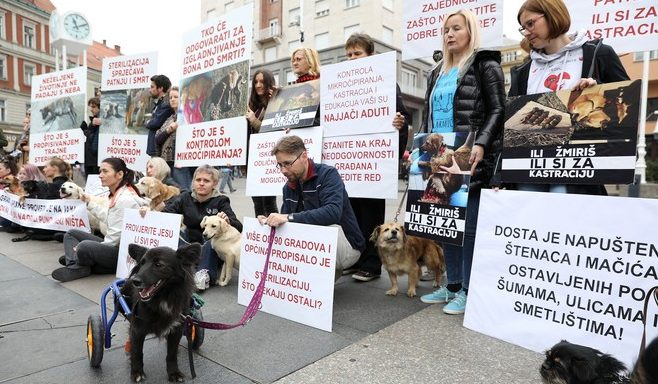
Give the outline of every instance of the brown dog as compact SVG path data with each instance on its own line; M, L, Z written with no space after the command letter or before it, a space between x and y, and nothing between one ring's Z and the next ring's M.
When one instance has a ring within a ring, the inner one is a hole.
M7 175L0 179L0 184L10 192L15 195L19 196L21 202L23 202L27 195L25 192L21 183L17 177L13 175Z
M179 188L167 185L156 178L145 176L147 177L142 177L136 185L140 193L145 197L150 199L150 209L159 211L164 207L163 203L171 198L180 194Z
M408 274L409 281L407 295L413 298L416 294L416 289L421 273L421 265L426 265L428 269L433 270L436 276L433 286L438 286L445 267L444 255L442 248L432 241L428 239L407 235L402 225L394 222L387 222L375 228L369 240L375 244L382 263L389 275L393 287L386 292L387 295L397 295L398 291L397 275Z

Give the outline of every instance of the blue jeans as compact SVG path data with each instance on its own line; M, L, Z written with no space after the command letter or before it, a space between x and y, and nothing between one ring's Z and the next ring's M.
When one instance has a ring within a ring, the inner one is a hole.
M456 284L461 283L464 289L468 289L472 264L475 238L481 190L480 188L474 188L469 191L465 227L464 242L462 247L450 244L443 244L448 284Z
M222 172L223 176L220 185L219 189L221 193L225 193L225 187L228 183L229 189L229 191L232 192L236 189L233 188L232 181L232 171L230 170L223 169Z
M194 169L193 167L185 167L179 168L171 167L171 175L175 182L183 188L187 190L191 190L192 180Z
M208 272L210 279L210 286L215 285L219 275L219 270L223 263L211 245L211 241L206 241L202 247L201 254L201 258L199 263L197 267L197 271L204 269L208 270Z
M543 184L525 183L521 183L516 185L516 190L522 191L537 192L563 193L567 193L566 185L562 184Z

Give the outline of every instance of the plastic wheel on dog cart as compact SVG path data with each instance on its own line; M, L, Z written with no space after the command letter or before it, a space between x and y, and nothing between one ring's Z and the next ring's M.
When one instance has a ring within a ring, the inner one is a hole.
M203 343L205 334L205 329L197 325L193 324L191 328L192 348L195 351L199 349ZM197 309L194 314L193 317L198 320L203 320L203 315L201 309Z
M86 342L89 361L91 366L95 368L100 366L103 357L104 345L104 330L100 315L90 315L87 324L87 337Z

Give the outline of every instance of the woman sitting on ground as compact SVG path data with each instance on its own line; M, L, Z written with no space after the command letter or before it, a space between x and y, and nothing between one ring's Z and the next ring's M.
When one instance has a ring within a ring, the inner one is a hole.
M159 180L165 184L171 186L177 187L182 191L187 190L188 186L182 186L177 183L171 176L171 168L163 158L159 157L152 157L148 160L146 170L146 176L153 177Z
M133 184L134 172L128 168L123 160L118 158L107 158L101 163L99 176L102 185L110 189L109 204L105 205L98 204L90 200L89 194L81 194L80 199L87 203L87 208L107 224L107 233L103 239L84 231L73 229L67 231L64 237L64 245L65 255L58 261L65 266L54 270L51 277L62 282L70 281L88 276L92 274L112 274L116 272L124 209L137 209L148 204L141 197Z

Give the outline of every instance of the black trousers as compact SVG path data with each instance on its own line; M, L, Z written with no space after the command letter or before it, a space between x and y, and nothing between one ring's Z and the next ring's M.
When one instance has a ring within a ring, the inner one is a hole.
M382 264L375 247L375 244L369 240L372 233L376 227L384 223L385 219L385 199L357 198L349 198L350 202L355 214L360 229L366 241L366 248L362 253L354 268L364 271L379 275L381 271Z
M276 202L276 196L252 196L252 200L254 204L254 210L256 216L262 215L267 217L271 213L278 213Z

